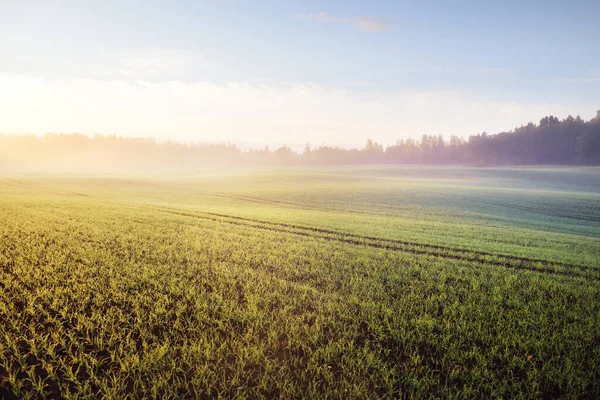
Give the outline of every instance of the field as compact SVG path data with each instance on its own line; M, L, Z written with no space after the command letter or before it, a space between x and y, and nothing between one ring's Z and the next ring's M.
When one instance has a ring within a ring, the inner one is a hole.
M0 392L7 398L142 398L300 398L405 398L600 398L600 168L453 168L380 166L368 167L203 170L187 176L0 176Z

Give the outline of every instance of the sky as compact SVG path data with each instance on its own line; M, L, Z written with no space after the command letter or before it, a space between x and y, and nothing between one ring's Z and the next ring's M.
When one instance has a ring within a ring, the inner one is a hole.
M485 131L489 133L504 131L551 114L563 118L570 114L591 119L600 105L600 1L390 1L222 0L122 1L0 0L0 132L40 134L51 132L140 136L191 142L231 142L249 146L286 144L296 147L308 142L314 145L360 146L369 138L386 145L403 138L434 134L466 136Z

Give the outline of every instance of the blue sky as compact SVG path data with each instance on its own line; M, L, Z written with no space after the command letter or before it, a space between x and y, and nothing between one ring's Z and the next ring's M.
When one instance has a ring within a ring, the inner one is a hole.
M551 113L564 117L570 112L590 119L600 107L600 9L599 1L506 1L498 2L464 1L360 1L94 1L0 1L0 131L24 133L63 131L115 133L195 141L228 140L243 143L286 143L296 145L306 141L344 145L361 144L368 136L387 144L403 137L431 134L457 135L504 130Z

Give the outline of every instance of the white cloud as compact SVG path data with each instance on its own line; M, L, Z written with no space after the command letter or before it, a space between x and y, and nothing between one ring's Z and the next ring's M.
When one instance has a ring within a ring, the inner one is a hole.
M303 19L311 19L315 21L325 23L346 24L350 24L359 30L369 32L376 32L389 30L392 28L392 24L387 19L381 18L357 17L353 18L333 16L321 11L320 13L297 14L297 17Z
M228 141L250 143L281 143L296 144L308 141L317 144L324 142L336 145L360 145L369 137L386 144L395 142L397 138L418 137L423 134L466 135L483 131L492 132L506 130L549 114L563 117L569 114L595 115L595 104L526 104L498 101L473 93L448 90L420 90L392 92L377 90L356 90L350 87L328 86L305 83L285 84L263 83L242 83L217 84L210 82L185 83L180 81L131 83L125 80L74 79L66 80L52 80L21 76L0 76L0 132L30 133L69 132L119 134L191 141Z

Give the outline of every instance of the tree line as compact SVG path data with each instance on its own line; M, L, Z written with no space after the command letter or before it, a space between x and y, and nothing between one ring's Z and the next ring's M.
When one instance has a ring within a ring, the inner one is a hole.
M232 143L203 143L187 144L170 141L160 142L150 138L134 138L98 135L91 137L80 134L48 134L42 137L30 135L0 135L0 169L19 170L104 170L109 171L130 168L149 170L172 168L185 168L213 165L305 165L388 164L455 164L489 166L498 165L600 165L600 109L594 118L586 122L580 117L569 116L562 120L554 116L548 116L541 119L538 124L528 123L510 131L494 134L480 133L465 139L452 135L448 141L440 135L424 135L419 139L400 139L394 144L386 147L368 138L363 148L348 149L324 145L313 147L307 143L303 152L299 153L286 146L274 149L265 148L244 150Z

